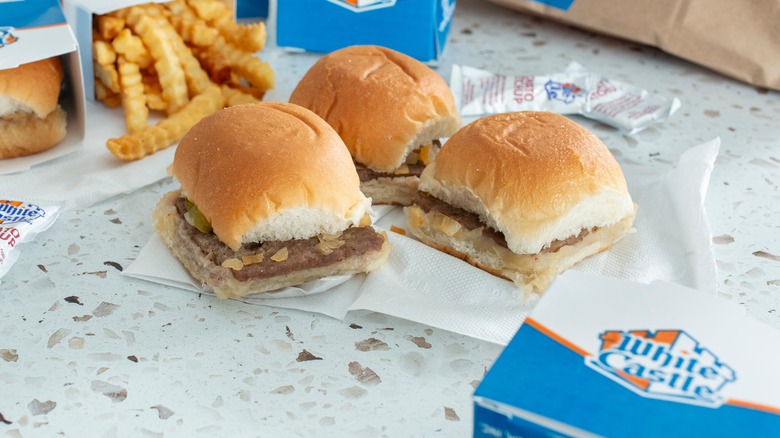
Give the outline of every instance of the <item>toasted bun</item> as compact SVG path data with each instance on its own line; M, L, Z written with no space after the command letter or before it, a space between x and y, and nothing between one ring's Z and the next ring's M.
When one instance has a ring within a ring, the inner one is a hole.
M446 82L435 72L420 62L404 54L379 46L353 46L324 55L303 77L291 95L290 102L309 108L328 122L341 136L355 160L376 171L391 172L402 164L411 151L438 138L449 137L460 125L460 117L455 107L453 96Z
M352 225L357 225L370 207L370 201L359 191L359 179L348 151L339 137L331 127L311 111L293 104L267 102L230 107L203 119L188 132L177 147L171 172L180 181L184 193L210 222L217 237L234 251L243 243L273 240L304 239L323 233L337 233Z
M634 214L634 206L620 167L605 145L585 128L563 116L544 112L518 112L484 117L464 127L451 137L439 153L434 163L426 168L421 177L419 189L457 207L478 214L483 222L504 234L510 251L519 254L535 254L555 241L577 235L584 228L609 227Z
M63 70L59 56L25 64L12 69L0 70L0 117L17 111L32 112L44 120L58 105L59 94L63 77Z
M634 218L633 212L611 226L592 230L581 240L573 244L563 246L556 251L533 254L518 254L498 244L491 238L484 235L481 228L470 230L460 227L455 233L442 226L441 214L434 212L426 212L416 206L404 208L409 230L415 237L430 246L460 258L475 266L493 274L513 281L518 287L528 292L536 291L541 292L547 288L556 275L571 267L581 260L605 250L633 231L632 223Z
M220 298L239 298L247 295L273 291L289 286L299 285L306 282L334 275L349 275L374 271L383 266L388 259L391 248L386 235L380 234L384 242L379 250L358 253L332 264L320 267L299 269L286 274L273 276L268 278L255 278L241 281L236 279L229 268L217 265L208 258L189 235L186 222L176 209L175 203L182 194L179 190L164 195L158 203L153 213L153 227L163 242L196 280L213 291Z
M66 136L66 115L64 110L59 106L58 102L63 74L62 66L59 57L55 57L21 65L17 68L0 70L0 159L23 156L45 151L58 143Z

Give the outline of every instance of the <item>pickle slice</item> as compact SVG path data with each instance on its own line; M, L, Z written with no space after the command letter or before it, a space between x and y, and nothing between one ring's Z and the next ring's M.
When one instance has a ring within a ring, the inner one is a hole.
M185 206L187 210L184 216L187 222L203 233L207 234L212 232L212 227L209 221L205 217L198 209L195 204L185 198Z

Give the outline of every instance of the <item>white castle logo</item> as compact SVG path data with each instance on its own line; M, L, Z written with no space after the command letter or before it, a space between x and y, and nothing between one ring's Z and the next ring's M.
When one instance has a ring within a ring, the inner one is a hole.
M354 12L363 12L383 8L391 7L395 5L397 0L326 0L332 3L350 10Z
M606 331L600 335L601 344L600 351L595 355L585 357L585 364L592 369L645 397L688 403L702 406L715 407L722 405L724 400L720 393L725 385L736 380L736 374L734 370L722 362L710 351L700 346L696 340L682 330L659 330L652 332L645 330Z

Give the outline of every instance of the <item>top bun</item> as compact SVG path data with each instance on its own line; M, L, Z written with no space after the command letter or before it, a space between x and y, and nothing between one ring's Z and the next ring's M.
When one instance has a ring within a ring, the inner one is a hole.
M391 172L403 164L410 151L435 139L450 136L460 125L460 117L455 107L453 96L446 82L435 72L420 62L404 54L379 46L351 46L321 57L304 76L290 97L290 102L309 108L334 127L346 144L355 161L379 172Z
M59 56L21 65L15 68L0 70L0 116L6 115L19 111L23 112L34 113L40 118L45 118L57 108L63 75L63 69Z
M510 251L520 254L535 254L554 241L578 235L583 228L604 227L612 225L634 212L634 205L628 192L624 176L618 164L607 148L596 136L580 125L561 115L544 112L518 112L484 117L464 127L449 139L432 164L422 174L419 189L455 206L478 214L484 223L504 234Z
M370 207L370 200L359 191L359 179L347 148L334 130L314 113L296 105L283 103L256 103L227 108L201 120L186 134L177 147L171 171L180 182L184 194L210 222L217 237L234 251L243 243L308 238L320 233L337 234L352 225L357 225Z

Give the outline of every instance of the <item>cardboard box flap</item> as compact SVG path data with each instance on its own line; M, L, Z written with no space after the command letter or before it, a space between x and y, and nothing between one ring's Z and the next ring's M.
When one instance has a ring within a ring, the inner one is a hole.
M67 22L57 0L25 0L24 7L20 7L19 2L0 2L0 69L14 68L23 64L76 51L77 47L76 39Z
M455 12L456 4L455 0L445 0L440 2L436 2L435 9L434 33L435 39L435 52L437 56L436 60L440 59L446 44L447 38L449 34L453 16Z

